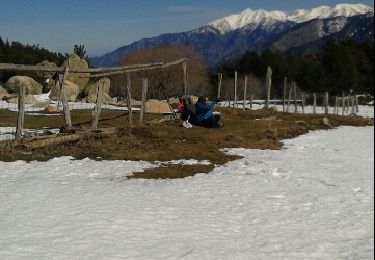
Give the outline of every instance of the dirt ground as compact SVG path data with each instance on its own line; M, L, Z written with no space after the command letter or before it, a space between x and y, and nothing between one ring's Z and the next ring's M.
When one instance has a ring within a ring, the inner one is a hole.
M128 115L124 111L108 110L103 110L99 124L99 128L110 128L115 129L115 134L103 137L83 137L77 141L64 143L59 145L33 149L28 149L21 143L12 142L6 145L0 145L0 160L4 161L27 160L47 160L60 156L72 156L79 159L88 157L92 159L121 160L166 161L184 159L208 160L212 164L191 166L175 165L162 165L161 167L134 174L131 178L180 178L196 174L210 172L217 165L221 165L238 157L225 155L220 149L225 148L278 149L282 146L281 140L301 135L313 130L331 128L323 123L324 115L300 114L283 113L271 110L243 111L220 107L216 110L220 112L225 128L215 129L209 129L198 127L187 129L181 127L181 120L176 120L153 124L137 125L138 115L134 115L135 126L130 136L128 129ZM26 115L24 128L38 128L42 127L59 128L64 125L62 115L47 116L33 115ZM360 126L374 125L372 120L356 116L348 116L329 115L327 118L332 128L343 125ZM91 110L72 110L72 121L75 128L82 130L89 129L91 124ZM0 127L15 127L17 114L12 111L0 111ZM154 115L146 115L145 122L161 117Z

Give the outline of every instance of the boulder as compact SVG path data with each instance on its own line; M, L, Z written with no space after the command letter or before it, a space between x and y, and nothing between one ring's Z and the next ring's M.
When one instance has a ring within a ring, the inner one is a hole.
M26 86L26 94L29 95L37 95L42 94L42 85L30 77L26 76L13 76L6 82L5 86L9 93L18 93L19 91L19 87L22 86Z
M38 103L38 101L35 97L34 95L25 95L24 103L27 104L29 104L34 105ZM6 102L14 104L18 104L19 97L18 96L14 97L8 96L10 97L6 99Z
M57 68L57 67L56 63L47 61L48 60L45 60L41 62L36 64L38 66L49 68ZM44 80L51 79L54 75L56 73L52 72L38 72L38 75L44 78Z
M85 70L89 69L88 63L85 59L81 59L78 55L74 54L70 54L66 60L64 62L62 66L65 67L65 66L69 61L69 70ZM79 92L82 93L89 81L89 73L71 73L69 71L66 79L76 84L79 88Z
M159 114L166 113L170 113L171 111L171 109L169 105L166 101L162 101L151 99L152 100L148 100L145 105L145 112L148 113L155 113Z
M6 90L0 85L0 100L2 100L4 96L7 96L8 94Z
M66 96L68 101L72 102L76 101L77 97L79 93L79 87L74 83L68 80L65 80L65 90ZM57 84L57 86L53 88L49 97L50 99L55 100L60 100L60 90L58 86Z
M60 109L57 107L53 105L48 105L43 111L43 112L50 113L56 113L60 112Z
M109 103L113 102L112 98L109 96L110 84L111 84L110 79L106 78L103 78L91 84L90 84L85 88L84 93L86 96L86 102L89 103L96 103L97 101L98 88L97 87L99 83L101 85L104 84L103 91L103 95L102 102L105 103Z

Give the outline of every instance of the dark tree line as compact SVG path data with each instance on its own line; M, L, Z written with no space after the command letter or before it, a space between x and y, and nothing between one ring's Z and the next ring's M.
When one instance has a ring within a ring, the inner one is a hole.
M21 43L16 41L10 42L8 40L4 41L0 36L0 63L6 63L27 64L34 65L45 60L56 63L58 67L62 64L65 58L64 54L51 52L48 50L37 45L25 45ZM0 81L3 82L7 81L9 77L10 77L16 74L14 72L6 71L0 71ZM37 77L37 73L30 72L22 74L33 77Z
M325 44L321 52L312 54L291 55L267 49L261 53L251 52L247 52L240 58L233 62L220 65L218 69L219 72L229 73L235 70L243 74L252 74L260 78L265 77L267 66L271 66L273 71L272 84L276 95L281 96L283 87L284 77L288 77L288 81L296 81L298 85L303 91L312 93L329 91L332 95L339 95L343 92L347 93L352 90L357 93L366 93L374 95L374 41L369 41L358 43L349 39L339 42L333 39L329 39Z

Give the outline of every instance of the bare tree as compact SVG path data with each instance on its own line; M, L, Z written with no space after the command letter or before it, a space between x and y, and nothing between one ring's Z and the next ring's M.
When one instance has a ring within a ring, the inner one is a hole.
M209 79L208 72L204 65L203 58L191 48L182 46L162 46L153 48L139 50L129 54L122 59L119 65L121 66L133 64L160 62L167 62L179 59L184 57L188 58L187 68L188 76L188 83L189 93L193 95L211 95L213 91ZM141 91L142 78L146 77L149 78L149 87L148 98L159 98L163 99L167 96L178 96L183 94L183 87L182 80L183 74L182 65L178 65L168 68L142 72L132 73L132 85L133 97L138 98L140 97ZM124 84L122 77L112 77L112 82L114 87L113 91L116 93L122 93L114 88L118 87L122 88Z

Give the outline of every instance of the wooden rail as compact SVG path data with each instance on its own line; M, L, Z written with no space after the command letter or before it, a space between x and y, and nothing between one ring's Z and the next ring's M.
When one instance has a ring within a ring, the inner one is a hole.
M86 73L95 74L85 77L101 77L129 72L133 72L146 70L159 69L165 68L182 63L187 62L187 58L183 58L178 60L170 62L164 63L163 62L143 64L137 64L125 66L117 67L100 68L79 70L75 69L69 69L69 73ZM62 73L65 71L65 67L48 68L43 66L27 65L22 64L0 63L0 71L27 71L50 72L55 72Z

